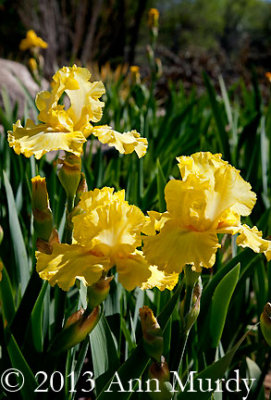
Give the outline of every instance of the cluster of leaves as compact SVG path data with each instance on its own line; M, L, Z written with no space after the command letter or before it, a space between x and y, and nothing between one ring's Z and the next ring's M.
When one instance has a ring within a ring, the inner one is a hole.
M56 225L61 237L65 220L65 196L56 174L56 158L43 157L38 163L32 158L18 157L8 146L6 134L0 136L0 214L4 237L0 250L4 266L0 286L1 309L0 339L1 347L0 372L12 366L21 370L24 374L26 383L21 391L22 399L31 398L37 385L35 373L43 368L49 376L55 370L61 371L66 378L64 388L59 394L59 398L72 399L80 393L82 368L93 371L96 381L96 398L101 400L110 395L104 391L117 370L123 383L146 374L150 360L144 352L138 315L140 306L148 305L158 317L164 336L164 354L171 370L177 370L181 354L180 338L181 332L179 305L184 295L182 283L172 292L154 290L126 292L115 280L111 285L110 293L104 304L104 313L95 329L85 341L61 357L55 358L47 350L50 341L63 325L60 316L64 306L66 318L81 306L85 307L85 287L76 287L68 292L64 305L61 291L42 282L35 272L35 241L31 211L31 178L39 173L47 177L47 184ZM270 211L271 145L267 132L271 130L271 109L263 104L255 75L252 89L248 90L243 82L228 90L220 77L221 94L216 93L209 78L205 75L206 92L200 97L193 90L188 96L181 86L170 85L170 96L162 103L154 97L153 84L150 89L141 84L135 84L126 89L123 76L107 88L103 121L122 131L134 128L149 140L149 148L145 157L139 160L133 155L122 157L113 150L103 149L92 138L87 144L82 161L89 189L106 186L125 189L128 201L141 207L143 211L151 209L165 212L164 187L170 176L178 177L175 157L199 151L221 152L224 158L242 171L242 176L251 183L259 199L250 220L262 230L265 237L270 231L271 215ZM238 367L243 375L256 378L252 395L257 400L264 400L263 381L270 364L271 352L256 325L266 302L271 299L271 269L262 256L236 247L235 240L222 237L223 245L213 269L202 274L203 290L200 315L191 332L180 371L183 378L189 370L200 371L200 377L222 378L226 372L228 377ZM2 92L5 108L0 111L0 118L6 132L16 118L16 109L10 106L7 94ZM147 393L117 393L118 399L146 399ZM210 399L210 393L185 393L175 395L179 400L195 395L198 399ZM78 393L70 392L71 370ZM34 109L33 101L28 97L29 108ZM0 398L8 398L8 393L2 392ZM214 398L218 400L220 393L215 393Z

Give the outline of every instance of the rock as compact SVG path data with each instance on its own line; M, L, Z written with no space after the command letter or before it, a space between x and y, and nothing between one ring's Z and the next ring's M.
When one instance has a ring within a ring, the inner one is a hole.
M47 89L49 85L47 81L43 78L41 88L39 86L33 79L27 67L20 63L0 58L0 93L5 87L11 102L13 108L16 102L18 102L18 111L17 118L23 118L24 114L25 105L27 101L27 96L23 88L24 86L34 100L38 91ZM0 107L3 108L3 99L1 93L0 98Z

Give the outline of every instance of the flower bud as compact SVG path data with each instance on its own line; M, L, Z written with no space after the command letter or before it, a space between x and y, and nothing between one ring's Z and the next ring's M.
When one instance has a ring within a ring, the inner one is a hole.
M0 244L1 244L3 239L4 233L2 228L0 224Z
M132 85L139 84L140 84L140 79L141 81L140 76L139 67L135 65L131 65L133 66L130 66L130 73L131 83Z
M161 362L156 362L152 363L149 369L148 374L150 380L150 388L151 392L149 394L150 398L154 400L167 400L171 399L172 395L171 391L172 387L170 383L170 374L168 366L163 356L162 355ZM159 384L159 389L158 386L157 381ZM157 388L159 391L158 393Z
M148 13L148 26L151 28L158 28L159 22L159 11L155 8L151 8Z
M35 176L37 177L32 178L32 207L34 218L34 228L38 238L47 241L49 240L53 227L53 218L49 203L48 195L45 178L41 178L40 176Z
M150 33L152 46L154 46L158 36L159 20L159 12L157 9L153 8L152 7L149 11L148 16L148 25L150 29Z
M31 70L34 75L37 72L38 68L37 62L35 58L31 57L28 62L30 70Z
M162 63L160 58L156 58L155 60L156 72L156 77L159 78L161 77L163 72Z
M271 346L271 303L267 303L265 306L260 318L260 324L262 333L265 339L269 346Z
M186 299L184 298L180 304L180 312L182 324L182 329L187 333L188 333L196 321L198 317L200 310L200 300L202 291L202 287L201 278L199 278L193 289L193 291L190 309L186 315L184 315L184 306Z
M53 229L51 233L50 237L48 241L46 241L40 238L37 239L36 244L37 250L41 252L42 253L48 254L52 254L53 248L53 244L56 243L60 243L59 237L58 233L56 229Z
M83 341L86 337L95 327L99 320L100 316L100 307L95 307L91 313L87 314L85 310L82 309L77 311L68 318L61 332L56 336L51 345L49 349L50 353L58 354L65 351Z
M2 279L2 271L4 267L3 263L0 258L0 282Z
M79 184L76 192L75 205L76 206L79 202L82 194L88 191L88 188L86 180L85 175L82 171L81 174L81 176Z
M88 305L91 309L99 305L104 301L108 294L110 290L110 284L114 276L110 276L110 277L101 278L100 280L93 285L88 287L87 291Z
M143 306L139 311L140 316L143 335L143 341L144 349L148 355L156 361L160 361L163 351L163 336L162 331L151 309L147 306Z
M194 285L197 281L200 275L200 272L199 272L189 265L186 265L184 270L185 274L186 286L193 287Z
M65 191L68 198L73 199L75 195L79 185L81 178L81 158L76 156L71 153L66 153L66 156L64 160L59 160L59 164L63 164L58 173L59 180Z

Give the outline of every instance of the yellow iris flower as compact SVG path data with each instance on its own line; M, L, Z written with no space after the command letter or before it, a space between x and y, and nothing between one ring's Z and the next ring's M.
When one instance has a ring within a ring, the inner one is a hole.
M44 48L44 49L48 47L48 45L44 40L37 36L37 35L34 30L28 30L25 38L21 41L19 46L20 50L24 51L27 50L31 48Z
M75 210L76 214L73 218L74 227L72 244L54 244L52 254L36 253L37 261L37 271L42 279L48 280L51 285L57 284L64 290L68 290L75 282L76 278L81 279L86 286L91 285L96 282L114 266L116 266L119 280L127 290L131 290L147 281L151 274L149 267L144 257L137 247L141 245L141 232L145 222L144 214L135 206L129 205L124 198L125 194L124 190L114 193L114 189L106 187L101 190L97 189L83 194L80 202Z
M82 152L82 147L87 137L91 134L97 136L100 141L116 148L122 153L128 154L135 150L140 158L146 153L147 145L147 140L143 138L135 131L127 132L123 134L115 131L110 127L106 126L98 126L94 127L90 122L98 122L102 116L102 109L105 104L98 99L105 93L104 85L101 81L93 82L89 81L91 74L86 68L80 68L75 65L72 67L62 67L53 77L51 85L51 91L43 91L37 94L36 99L36 105L39 111L38 119L41 123L36 125L32 120L28 119L24 128L19 120L13 126L13 131L8 131L8 138L9 144L17 154L23 154L27 157L34 155L38 160L46 153L53 150L63 150L74 154L79 157ZM64 105L60 105L59 101L64 92L69 96L70 106L66 110Z
M218 233L240 234L237 238L237 244L243 247L249 247L256 252L263 252L269 261L271 257L271 242L262 238L262 234L256 227L250 228L246 225L241 224L240 217L249 215L256 201L256 194L252 192L250 184L243 180L239 171L221 159L221 155L207 152L198 152L189 157L181 157L177 158L182 180L170 180L165 187L165 195L167 210L164 214L150 212L148 220L143 232L149 236L143 238L144 244L143 251L147 260L168 274L181 272L185 264L192 264L196 270L200 271L202 267L210 268L214 265L217 248L221 247L217 237Z

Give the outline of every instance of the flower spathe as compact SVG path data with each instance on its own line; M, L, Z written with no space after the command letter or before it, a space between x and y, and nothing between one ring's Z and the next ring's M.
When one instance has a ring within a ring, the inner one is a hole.
M51 91L43 91L38 93L35 100L39 113L38 118L40 123L36 124L30 119L27 120L24 128L19 120L13 126L13 131L8 131L8 138L9 144L17 154L23 154L27 157L33 155L38 159L48 152L54 150L63 150L72 153L77 156L80 156L82 152L82 147L88 136L92 134L98 137L101 141L115 147L122 153L127 154L135 150L140 157L145 154L147 145L147 140L143 138L135 131L128 132L124 134L115 131L110 127L99 126L95 127L91 124L100 121L104 104L99 98L105 93L104 84L100 81L90 82L91 74L86 68L80 68L75 65L72 67L63 67L53 76L51 84ZM61 96L65 93L69 98L70 105L66 110L65 106L59 103Z
M268 260L271 259L271 242L263 239L261 234L256 227L250 228L246 225L241 225L240 217L249 215L256 201L256 195L251 189L250 184L243 180L239 171L221 159L221 155L207 152L198 152L189 157L181 157L177 158L182 180L170 180L165 187L165 196L167 207L167 212L163 214L153 213L150 216L149 224L144 241L143 251L148 261L167 273L181 272L185 264L192 264L195 269L200 271L202 267L211 268L215 262L216 252L220 245L217 237L218 233L240 234L237 239L237 244L243 247L249 247L256 252L264 252Z
M141 245L141 231L145 222L145 217L139 208L129 204L124 198L124 191L114 193L114 189L106 187L101 190L97 189L83 194L82 198L77 207L73 219L74 228L72 244L53 244L53 251L51 255L36 252L37 262L37 271L42 279L48 280L51 285L57 284L64 290L68 290L78 277L85 285L89 286L96 282L114 266L116 266L119 280L127 290L131 290L148 280L151 274L148 264L141 252L136 249Z

